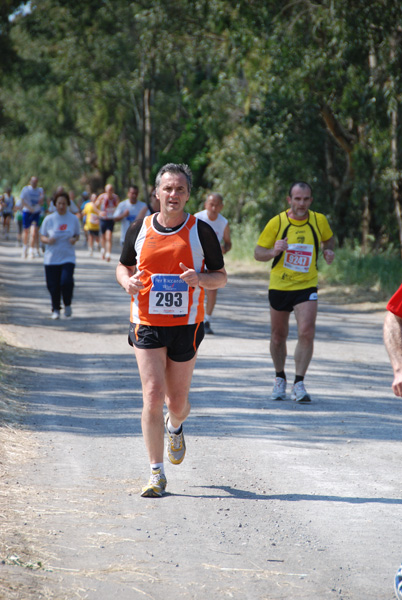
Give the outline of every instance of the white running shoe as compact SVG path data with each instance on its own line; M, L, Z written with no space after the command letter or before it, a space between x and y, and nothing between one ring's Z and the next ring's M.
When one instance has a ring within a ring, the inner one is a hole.
M157 469L152 469L151 475L148 484L142 488L141 497L160 497L164 494L166 487L167 481L165 475L161 473L161 468Z
M60 318L60 311L54 310L52 312L51 318L52 320L56 320Z
M165 419L165 427L168 439L166 447L168 459L173 464L180 464L184 459L186 451L186 446L184 438L183 427L179 434L171 433L168 427L169 413L167 413Z
M291 397L291 399L298 403L309 403L311 402L311 398L307 392L303 381L300 381L292 386Z
M286 400L286 386L287 384L286 379L284 379L280 377L276 377L275 379L274 386L271 396L272 401L273 400L278 401Z

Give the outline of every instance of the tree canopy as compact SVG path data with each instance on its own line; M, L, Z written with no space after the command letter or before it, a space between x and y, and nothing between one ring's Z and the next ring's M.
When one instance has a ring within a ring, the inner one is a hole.
M186 162L193 169L195 188L191 208L198 208L211 188L224 196L226 214L232 223L250 221L261 226L285 205L288 188L297 178L310 182L313 188L316 209L329 215L340 244L358 242L364 249L402 246L402 181L400 135L402 52L402 6L398 0L300 0L285 2L272 0L157 0L153 2L120 0L31 0L29 13L12 15L21 3L8 0L0 11L0 183L21 187L34 172L49 193L58 185L97 191L110 181L122 195L131 182L138 182L146 199L157 170L165 161Z

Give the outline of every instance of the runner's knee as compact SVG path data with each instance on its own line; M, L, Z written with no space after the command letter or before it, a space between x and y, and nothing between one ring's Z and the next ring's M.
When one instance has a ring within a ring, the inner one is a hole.
M301 324L298 328L298 338L307 341L313 341L315 336L315 324L309 324L311 323L307 324Z
M144 408L151 412L159 411L164 402L164 391L163 386L156 382L146 382L143 386Z
M182 421L187 417L190 411L191 407L190 403L187 398L181 399L176 397L173 399L166 398L166 404L169 411L177 420Z

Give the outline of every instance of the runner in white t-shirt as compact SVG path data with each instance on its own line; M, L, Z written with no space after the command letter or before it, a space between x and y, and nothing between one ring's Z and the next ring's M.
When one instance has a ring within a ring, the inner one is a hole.
M60 319L60 306L62 298L65 308L65 317L71 317L72 313L71 307L74 285L74 272L76 259L74 245L78 241L80 233L80 223L78 218L68 210L70 200L67 192L61 192L55 196L56 211L45 217L40 230L41 240L45 245L44 265L47 287L51 297L52 307L52 319Z
M147 204L141 201L138 201L138 195L139 191L138 187L134 185L129 188L127 195L127 199L119 203L113 214L113 218L115 222L121 221L121 234L120 239L123 246L126 234L126 233L131 224L138 219L141 219L150 214Z
M209 194L205 203L205 210L195 213L196 217L209 224L215 232L221 245L223 254L227 253L231 249L232 243L231 244L230 228L227 219L220 214L223 207L223 199L221 195L216 193ZM213 334L210 323L211 323L212 313L216 303L218 289L210 290L206 289L206 310L204 324L205 334Z

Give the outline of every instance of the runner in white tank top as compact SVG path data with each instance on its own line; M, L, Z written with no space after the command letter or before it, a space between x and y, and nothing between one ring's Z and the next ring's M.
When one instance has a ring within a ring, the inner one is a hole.
M205 203L205 210L195 213L195 216L209 224L214 230L221 245L223 254L229 251L232 245L231 243L230 230L228 220L224 217L220 213L223 208L223 199L221 195L216 193L209 194ZM218 289L213 290L206 290L206 299L207 297L205 316L204 322L206 334L214 334L210 324L211 323L212 315L216 302Z

